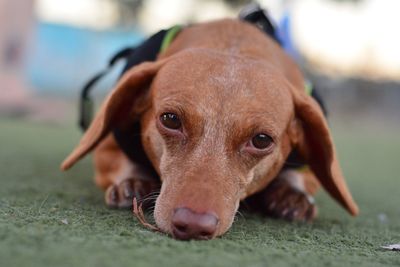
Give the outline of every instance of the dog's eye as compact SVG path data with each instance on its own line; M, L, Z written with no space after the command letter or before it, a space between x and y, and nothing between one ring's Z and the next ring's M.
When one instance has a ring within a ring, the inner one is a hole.
M261 133L256 135L251 139L251 144L256 148L260 150L266 149L266 148L270 147L273 142L273 140L270 136L266 134Z
M177 130L181 128L182 124L180 119L177 114L171 113L165 113L160 116L160 120L163 126L169 129Z

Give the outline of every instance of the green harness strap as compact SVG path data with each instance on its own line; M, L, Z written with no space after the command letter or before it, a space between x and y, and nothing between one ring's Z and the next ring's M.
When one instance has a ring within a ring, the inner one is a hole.
M308 81L305 81L304 85L304 89L306 93L306 94L311 96L312 95L313 87L312 83L311 82L307 80Z
M165 35L162 41L160 49L160 53L164 52L169 46L176 36L182 29L183 27L180 25L176 25L169 29L167 33Z

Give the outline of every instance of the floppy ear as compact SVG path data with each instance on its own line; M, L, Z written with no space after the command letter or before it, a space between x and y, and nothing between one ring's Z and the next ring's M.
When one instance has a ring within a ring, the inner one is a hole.
M328 193L353 215L358 215L358 208L352 198L345 181L340 167L331 135L328 126L327 122L319 105L312 97L301 91L291 87L294 101L296 117L299 122L298 126L300 129L300 136L297 145L300 155L304 158L317 177L319 181Z
M91 124L72 153L65 159L61 166L61 170L67 170L76 162L96 147L100 142L111 130L114 126L119 124L124 118L125 120L131 116L132 116L132 111L138 96L143 94L143 90L147 88L151 82L154 76L166 60L161 60L154 62L146 62L136 66L131 69L123 75L115 87L103 103Z

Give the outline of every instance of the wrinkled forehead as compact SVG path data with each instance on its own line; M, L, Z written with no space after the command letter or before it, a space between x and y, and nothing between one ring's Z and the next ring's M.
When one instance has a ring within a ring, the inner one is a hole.
M266 62L234 55L208 51L197 51L192 53L188 53L169 62L160 70L155 79L152 87L155 105L174 103L180 106L194 108L203 113L216 111L220 114L240 114L241 112L259 114L269 114L277 120L286 121L293 108L292 101L286 78Z

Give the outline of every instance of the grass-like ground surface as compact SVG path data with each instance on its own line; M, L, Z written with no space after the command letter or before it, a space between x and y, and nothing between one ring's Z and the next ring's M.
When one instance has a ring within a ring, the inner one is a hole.
M352 192L361 209L361 215L353 219L324 193L320 193L317 198L320 214L314 224L296 224L264 218L249 214L239 217L227 234L215 240L182 242L144 229L128 211L109 210L104 206L102 193L93 185L90 161L86 160L67 173L61 173L58 168L60 162L78 140L80 133L70 126L43 125L2 119L0 123L0 266L239 266L400 266L400 252L385 251L379 248L383 244L400 243L400 163L399 159L400 139L397 131L368 131L334 132L343 168Z

